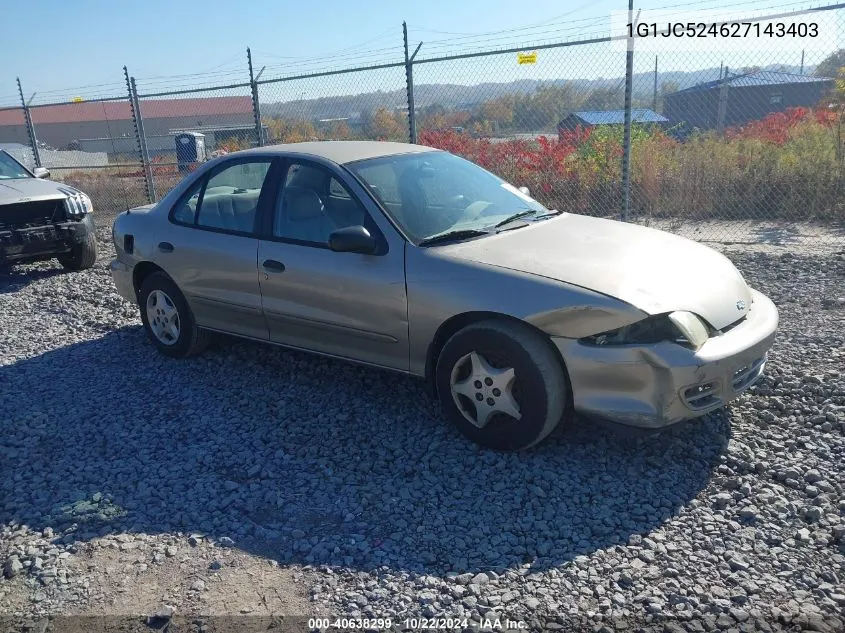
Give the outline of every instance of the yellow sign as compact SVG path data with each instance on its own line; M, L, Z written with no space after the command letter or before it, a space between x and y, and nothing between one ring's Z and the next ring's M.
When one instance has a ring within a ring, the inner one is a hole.
M73 98L72 97L72 102L79 103L83 102L84 101L82 97L78 96Z
M531 53L518 53L518 64L522 65L523 64L535 64L537 61L537 55L536 51Z

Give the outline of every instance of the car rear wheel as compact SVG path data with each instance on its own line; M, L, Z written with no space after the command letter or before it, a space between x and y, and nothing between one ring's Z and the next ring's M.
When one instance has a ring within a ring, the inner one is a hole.
M98 252L96 238L93 233L89 233L86 237L84 241L74 246L69 253L62 254L57 257L60 264L66 269L74 271L80 271L90 268L96 263Z
M540 442L552 432L567 412L568 384L561 361L544 338L523 325L503 321L489 320L467 326L452 336L444 346L436 365L436 384L441 406L446 416L465 436L481 445L498 450L513 451L529 448Z
M208 342L208 333L197 326L189 306L183 295L174 282L165 273L157 272L149 275L142 283L138 293L138 297L142 321L148 337L162 354L175 358L185 358L199 354L204 350Z

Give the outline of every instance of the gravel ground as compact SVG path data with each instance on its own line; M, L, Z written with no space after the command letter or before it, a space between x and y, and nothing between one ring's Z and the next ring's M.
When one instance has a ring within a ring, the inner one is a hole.
M456 617L472 626L510 619L532 630L644 626L652 630L845 630L845 327L845 253L800 256L776 249L730 253L751 283L769 295L781 309L782 326L764 379L726 411L649 436L630 435L582 420L525 455L496 454L475 447L446 425L415 379L240 341L222 339L201 358L176 362L158 355L144 336L136 310L115 294L106 266L111 256L108 228L100 228L101 259L93 270L68 275L52 262L21 267L0 280L0 615L153 615L287 614L385 618Z

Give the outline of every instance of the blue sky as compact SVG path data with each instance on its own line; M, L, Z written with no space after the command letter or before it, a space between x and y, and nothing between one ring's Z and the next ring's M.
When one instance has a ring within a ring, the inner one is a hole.
M139 2L107 2L103 0L44 0L35 3L5 2L0 55L5 62L0 70L0 106L17 102L15 77L20 75L27 97L36 91L35 103L75 96L92 97L123 93L123 64L138 78L140 92L245 80L245 48L251 46L257 67L266 66L264 78L356 63L374 63L401 60L401 22L408 21L412 42L424 40L423 50L429 54L473 48L571 39L601 29L597 20L608 21L611 9L627 8L625 0L530 0L418 0L410 3L393 0L322 0L318 2L283 0L255 0L240 2L212 0L143 0ZM540 58L546 65L518 67L510 59L501 71L480 63L430 65L419 73L428 81L442 79L460 83L528 77L619 76L620 56L605 49L595 51L563 49ZM637 0L637 7L648 8L687 4L687 8L731 6L726 0L707 0L694 4L684 0ZM675 56L674 66L702 63L719 65L719 55L699 61ZM756 6L783 6L782 0L758 1ZM637 60L643 70L653 65L653 57ZM391 74L388 90L396 83L395 72Z

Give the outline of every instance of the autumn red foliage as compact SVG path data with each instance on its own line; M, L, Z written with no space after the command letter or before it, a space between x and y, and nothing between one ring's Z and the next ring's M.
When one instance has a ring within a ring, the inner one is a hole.
M681 139L656 127L636 126L632 131L631 174L632 212L662 217L753 219L757 217L784 218L845 219L842 197L845 166L839 146L839 111L822 107L789 109L725 131L722 137L711 131ZM605 126L567 131L529 138L494 139L487 136L440 127L420 130L417 142L467 158L517 186L529 187L531 195L548 207L578 213L615 216L619 211L622 194L622 126ZM134 166L65 174L65 180L95 196L99 206L145 203L144 169ZM151 168L159 198L183 178L172 155L153 158Z
M826 108L792 108L726 131L723 137L709 131L683 141L656 127L638 127L632 131L632 179L634 203L645 213L668 214L680 212L689 215L741 217L765 203L773 217L790 217L799 207L817 217L835 214L836 183L841 177L835 151L839 114ZM453 131L421 131L418 142L455 153L473 161L518 186L528 186L533 196L550 207L584 213L616 213L621 195L622 134L619 128L596 127L529 139L491 139ZM761 143L772 148L761 155L754 147Z
M591 130L579 129L561 134L559 138L540 136L534 142L524 139L512 139L496 141L488 138L475 138L467 134L450 131L423 131L419 134L418 143L444 150L464 157L494 172L506 164L517 171L542 172L564 176L568 174L566 159L577 151L580 145L588 139Z
M782 147L790 138L790 134L801 122L812 121L827 127L831 127L836 123L838 114L828 109L818 108L814 110L804 107L789 108L782 112L772 113L762 119L726 130L725 135L728 140L743 139L757 139Z

